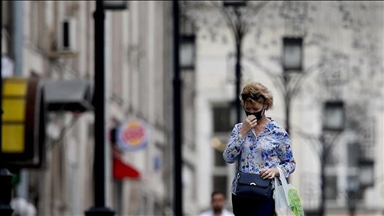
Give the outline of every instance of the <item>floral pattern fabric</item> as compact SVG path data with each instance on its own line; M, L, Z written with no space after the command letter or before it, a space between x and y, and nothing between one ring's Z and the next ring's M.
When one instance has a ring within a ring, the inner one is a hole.
M264 130L257 137L254 132L249 132L243 138L240 133L240 129L243 123L236 124L231 133L229 141L227 146L223 153L224 160L228 163L233 163L237 161L240 154L240 166L236 165L240 168L240 172L260 174L260 171L267 168L280 167L287 179L290 173L294 172L296 165L290 145L290 138L285 129L276 123L272 118L268 117L269 122ZM232 183L232 193L235 194L237 183L237 174Z

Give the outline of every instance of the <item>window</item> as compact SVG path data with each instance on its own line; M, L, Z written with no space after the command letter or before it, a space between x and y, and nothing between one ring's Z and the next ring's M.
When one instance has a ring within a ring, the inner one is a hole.
M122 66L124 63L122 49L121 47L123 39L123 34L121 31L122 22L123 18L123 13L111 13L111 22L115 24L110 27L112 31L110 35L111 41L111 59L110 57L111 65L111 83L112 81L111 89L113 98L117 103L122 103L123 82L124 82L122 70L123 70Z
M350 175L348 176L347 177L347 184L345 187L346 190L347 188L347 193L348 197L346 197L350 200L353 199L358 200L362 200L363 198L363 194L360 187L359 182L359 177L355 175Z
M232 130L233 126L231 123L231 108L229 103L225 105L215 106L213 108L213 118L214 132L229 132Z
M2 27L4 27L8 25L9 25L10 17L10 5L11 1L2 1Z
M375 156L375 149L376 137L375 133L376 129L375 125L376 125L375 119L371 117L370 116L365 124L364 122L364 127L361 128L360 133L361 131L360 142L360 154L359 156L364 159L369 159L373 160Z
M331 151L329 154L329 155L325 160L325 164L328 166L332 166L336 165L338 161L337 160L336 152Z
M10 14L9 5L10 1L2 1L2 31L1 29L2 37L2 42L1 40L2 46L2 54L8 54L9 52L10 34L10 17L9 19Z
M30 26L30 40L33 45L38 47L40 48L44 48L44 41L46 38L44 37L47 30L46 31L45 24L45 15L44 6L45 8L44 2L35 1L31 1Z
M228 172L228 164L224 160L222 155L229 137L229 135L233 127L233 123L230 118L233 117L231 106L231 103L227 103L217 104L213 105L212 109L213 115L213 130L212 147L213 165L212 186L212 190L220 191L227 195L228 191L228 181L229 177Z
M325 192L325 196L327 200L336 200L337 198L338 193L337 176L333 175L328 175L330 176L326 176L325 182L326 184Z
M149 211L149 200L147 196L145 195L144 194L141 198L140 204L139 207L139 214L137 215L148 215Z
M215 166L218 167L222 167L224 166L225 168L226 164L226 163L223 158L223 152L217 149L214 149L214 156Z
M347 156L348 162L348 167L353 168L358 166L359 152L359 144L357 143L351 143L347 145L348 157Z
M216 191L220 191L224 193L225 194L227 194L227 175L223 175L225 176L214 176L213 179L213 190Z
M163 215L163 207L161 203L157 201L155 202L154 203L154 215Z
M114 196L114 210L115 210L117 215L121 215L123 214L122 210L123 212L123 182L120 180L116 180L113 182Z

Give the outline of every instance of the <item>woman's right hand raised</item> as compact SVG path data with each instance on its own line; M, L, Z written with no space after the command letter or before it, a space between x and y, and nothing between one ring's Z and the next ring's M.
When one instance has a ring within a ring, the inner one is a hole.
M241 129L240 127L240 132L241 136L245 136L249 131L257 125L257 118L253 115L249 115L243 122Z

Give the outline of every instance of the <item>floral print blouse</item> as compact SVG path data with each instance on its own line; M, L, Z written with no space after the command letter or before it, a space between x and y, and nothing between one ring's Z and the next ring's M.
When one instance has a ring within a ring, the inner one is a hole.
M245 137L241 137L240 130L242 123L236 124L231 133L229 141L227 146L223 153L223 157L226 162L231 163L238 161L239 154L241 154L240 171L247 173L254 173L259 174L262 169L278 167L282 170L286 178L292 173L294 172L296 165L292 152L290 144L290 139L288 133L270 117L267 117L270 121L264 130L257 136L251 130ZM236 174L232 184L232 193L235 194L237 183Z

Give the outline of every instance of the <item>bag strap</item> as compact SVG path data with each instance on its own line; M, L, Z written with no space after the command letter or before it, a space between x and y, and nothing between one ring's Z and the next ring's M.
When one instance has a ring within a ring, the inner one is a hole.
M241 155L241 150L238 156L237 163L237 173L241 172L240 171L241 156Z

